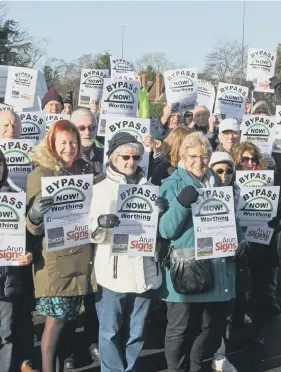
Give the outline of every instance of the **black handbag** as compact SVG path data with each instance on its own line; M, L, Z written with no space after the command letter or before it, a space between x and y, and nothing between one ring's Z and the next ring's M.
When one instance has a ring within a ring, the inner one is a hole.
M213 271L212 264L210 259L199 260L195 260L194 253L194 249L171 249L170 254L170 262L169 269L172 283L175 291L180 294L196 294L208 292L212 289L213 285Z

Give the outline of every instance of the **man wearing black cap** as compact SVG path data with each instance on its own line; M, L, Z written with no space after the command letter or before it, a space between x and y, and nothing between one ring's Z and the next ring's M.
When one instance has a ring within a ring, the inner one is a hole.
M71 115L73 111L73 107L72 102L69 98L64 98L63 101L64 109L63 107L62 114L64 114Z
M64 105L62 97L60 96L54 88L50 88L49 90L42 99L41 104L42 106L42 110L47 114L59 114L62 112Z

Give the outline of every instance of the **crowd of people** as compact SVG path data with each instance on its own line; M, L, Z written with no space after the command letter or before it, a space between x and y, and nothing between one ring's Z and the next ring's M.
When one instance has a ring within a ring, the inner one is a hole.
M99 118L99 104L94 104L91 110L83 108L73 109L71 100L62 98L52 87L42 99L42 110L47 114L71 114L71 120L58 120L50 127L43 140L30 152L33 168L27 179L26 242L27 252L16 267L0 267L0 372L35 372L32 362L34 337L32 315L34 310L46 318L41 342L42 372L56 372L56 355L62 355L68 369L76 368L79 363L79 349L86 348L92 360L99 360L102 372L130 372L138 370L139 356L144 345L147 322L153 301L158 299L167 312L165 343L165 355L169 372L200 372L205 357L213 354L213 371L232 372L238 371L227 359L228 337L244 338L245 321L252 322L251 342L263 345L266 317L281 314L281 308L276 300L278 256L278 235L280 228L281 208L269 225L274 231L269 245L247 242L242 228L237 224L238 246L233 257L210 259L214 278L212 288L202 293L184 294L176 291L171 274L172 258L175 252L188 249L188 255L194 255L195 237L191 208L198 198L198 188L232 186L236 205L239 193L235 178L236 170L275 170L275 185L280 186L280 159L277 154L265 157L257 146L249 142L241 142L239 122L233 118L222 119L218 124L215 116L203 105L183 114L173 111L170 105L165 106L160 120L151 120L151 132L141 144L131 133L121 132L113 136L108 145L108 153L104 153L103 138L96 137ZM44 216L53 205L53 198L42 196L41 178L58 176L92 174L94 183L91 204L91 231L92 243L47 253L44 228ZM120 224L116 211L119 184L152 184L160 187L160 195L155 201L159 215L157 255L150 257L111 256L112 229ZM21 119L14 111L0 111L0 139L19 139L21 134ZM5 156L0 151L0 192L19 192L10 181ZM85 313L83 345L78 345L74 338L77 318L83 305ZM271 116L267 102L257 102L252 108L247 100L244 113ZM145 148L150 148L149 174L147 178L139 165ZM262 371L261 365L255 365L252 372ZM277 85L276 100L280 99ZM102 172L105 157L106 171ZM227 332L231 324L230 337Z

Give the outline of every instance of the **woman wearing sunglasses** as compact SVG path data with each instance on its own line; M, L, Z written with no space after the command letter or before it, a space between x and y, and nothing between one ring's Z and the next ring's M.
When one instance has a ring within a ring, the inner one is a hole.
M279 257L277 247L277 235L280 230L280 221L281 211L279 198L279 203L277 215L272 221L268 222L268 226L274 228L274 232L269 245L255 243L251 243L248 255L251 280L251 295L252 311L253 333L253 341L263 344L263 331L266 315L278 315L281 311L280 307L276 302L275 294L276 290L276 285L275 280L276 274L276 269L279 265ZM247 142L243 142L233 148L232 155L236 165L236 169L243 170L264 170L268 169L267 162L264 158L258 147L251 143ZM275 185L280 185L275 174Z
M233 185L234 172L235 164L230 154L229 154L225 152L214 152L211 157L209 166L220 178L222 182L223 186L228 186Z
M146 184L148 180L144 179L144 173L139 166L144 150L143 146L135 137L128 133L120 132L113 137L109 142L107 155L109 160L103 180L95 185L93 189L93 196L91 208L91 216L92 238L96 245L95 260L95 269L99 289L96 299L96 306L100 325L99 334L99 345L101 368L101 372L111 372L136 371L136 363L143 346L145 322L151 302L152 290L159 288L162 283L161 271L153 257L136 257L120 256L116 257L111 256L112 229L121 223L115 214L119 188L119 184ZM163 203L158 204L159 210L163 210L165 204L163 199L159 198Z

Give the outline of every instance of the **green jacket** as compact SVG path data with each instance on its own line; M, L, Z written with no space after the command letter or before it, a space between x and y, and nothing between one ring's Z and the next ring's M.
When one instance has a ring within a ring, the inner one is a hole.
M59 296L63 297L83 295L97 291L97 285L94 270L94 265L93 244L88 244L80 245L67 249L47 253L46 250L44 228L44 223L37 226L32 223L27 216L26 221L27 228L31 234L28 235L27 247L32 248L33 256L33 271L35 291L36 298L45 297L54 297ZM36 199L42 197L41 190L41 178L62 175L65 173L61 163L51 157L44 147L43 141L37 148L32 158L36 166L34 170L29 174L27 181L27 209L28 211ZM82 160L76 163L77 174L87 173L87 164Z
M174 249L195 248L194 232L191 209L186 209L178 202L177 197L181 190L186 186L191 185L196 188L205 187L212 187L221 186L220 179L209 169L202 184L183 168L179 167L171 176L164 180L160 190L160 195L168 200L169 204L169 210L160 218L159 228L160 234L163 238L171 240L171 245L173 245ZM208 302L217 302L228 301L235 298L235 265L231 258L222 258L210 259L213 267L214 281L213 289L209 292L200 294L182 295L175 292L171 280L170 273L166 267L163 278L164 283L160 290L160 295L163 300L171 302L195 302L199 303Z

